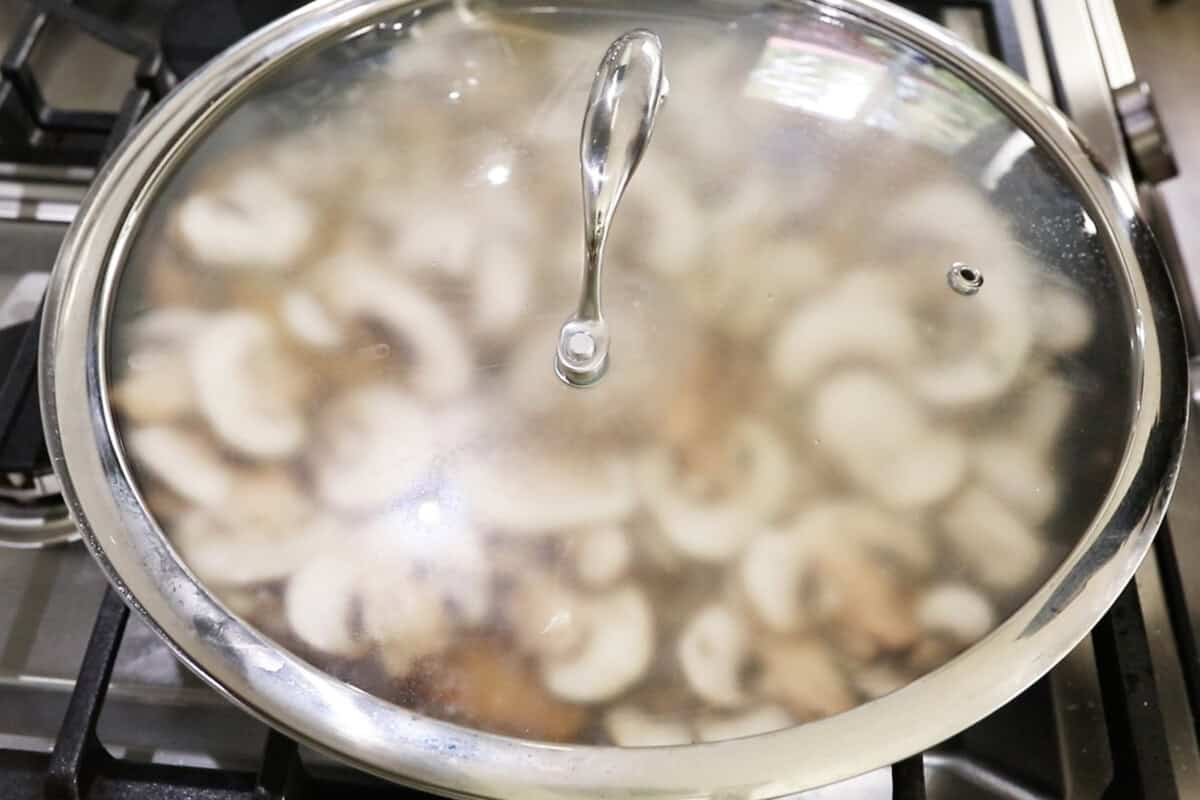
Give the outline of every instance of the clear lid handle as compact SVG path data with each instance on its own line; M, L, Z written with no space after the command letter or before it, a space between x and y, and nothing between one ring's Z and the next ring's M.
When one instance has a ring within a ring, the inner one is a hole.
M560 329L555 369L560 378L572 386L589 386L602 378L608 368L609 332L601 311L600 278L604 249L611 223L625 188L651 138L655 120L669 87L663 71L661 41L655 33L637 28L620 36L609 46L597 70L589 96L581 130L580 159L583 195L585 251L583 282L578 308Z

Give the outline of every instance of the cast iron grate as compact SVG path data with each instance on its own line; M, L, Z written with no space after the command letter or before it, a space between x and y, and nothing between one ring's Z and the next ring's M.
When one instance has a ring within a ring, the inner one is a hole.
M31 5L18 25L0 65L0 159L29 164L64 166L95 166L119 142L152 102L164 96L175 84L175 76L164 64L158 48L132 34L100 12L87 9L69 0L29 0ZM32 65L33 50L48 33L48 26L52 17L69 24L106 45L138 60L133 82L120 109L112 112L83 111L57 108L47 102Z
M0 65L0 157L37 164L98 165L147 110L174 85L175 78L158 51L101 16L64 0L35 0ZM389 785L365 775L334 779L311 774L301 760L296 742L278 732L269 733L257 773L198 767L142 763L113 757L97 736L97 725L130 611L111 587L104 595L57 740L51 754L0 749L0 800L106 800L111 797L132 800L262 800L352 796L362 798L432 798L430 794ZM1178 797L1136 586L1131 584L1092 633L1115 777L1104 796L1115 800L1167 800ZM107 44L140 60L133 84L119 110L111 113L77 112L52 108L44 101L28 60L51 15L76 26ZM0 469L45 467L45 447L40 435L35 374L39 314L29 323L0 331L0 363L11 364L0 386ZM1169 529L1163 529L1156 544L1170 619L1179 646L1193 719L1200 717L1200 663ZM1024 62L1009 5L1005 0L958 0L952 3L918 0L902 4L933 18L949 5L982 10L991 50L1017 71L1024 73ZM962 741L988 737L988 720L934 751L915 755L891 766L893 800L925 800L927 772L934 763L960 757ZM178 61L183 74L251 28L245 20L260 22L268 7L295 5L291 0L218 0L227 4L238 24L211 31ZM1042 785L1033 775L1010 778L1008 783L1022 798L1062 797L1062 784ZM1029 750L1028 760L1056 759L1055 744L1031 734L1005 746ZM992 717L1021 719L1018 704L1049 705L1044 681ZM163 41L179 33L167 23ZM988 769L988 758L975 755L975 763ZM190 19L185 9L173 17Z

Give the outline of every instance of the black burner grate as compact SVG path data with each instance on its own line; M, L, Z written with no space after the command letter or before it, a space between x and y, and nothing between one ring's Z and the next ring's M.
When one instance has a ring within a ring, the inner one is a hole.
M176 80L157 50L100 15L65 0L34 0L0 66L0 159L35 164L96 166ZM109 800L260 800L350 796L358 798L432 798L429 794L390 785L356 772L340 778L312 775L301 760L296 742L277 731L268 736L257 773L198 767L140 763L111 756L97 736L97 725L130 611L111 588L104 595L57 740L51 754L0 749L0 800ZM1136 584L1131 584L1092 633L1114 774L1105 796L1114 800L1170 800L1178 796ZM1031 729L1023 708L1045 709L1051 702L1045 680L997 714L935 750L900 761L891 767L893 800L925 800L927 771L933 766L957 761L990 774L1003 774L1011 795L1034 799L1063 797L1063 782L1048 784L1012 765L1018 759L1033 763L1059 759L1053 739ZM30 56L51 15L140 60L133 83L119 111L102 113L59 110L46 104L30 66ZM12 364L0 385L0 470L45 468L45 447L40 435L35 374L39 313L31 323L0 331L0 362ZM1192 719L1200 719L1200 662L1170 531L1165 526L1155 543L1172 630L1178 643ZM1008 0L913 1L902 4L934 19L949 6L982 10L991 50L1023 75L1024 60ZM184 72L229 42L211 31L193 50L177 43ZM291 5L291 0L218 0L238 10ZM168 42L180 32L168 22L163 35ZM982 749L971 744L979 740L1004 741ZM995 736L996 726L1016 735Z
M98 738L96 728L129 612L117 594L111 588L104 596L70 702L52 754L0 751L0 800L26 800L43 797L47 800L298 800L321 797L352 797L370 800L389 798L421 799L433 796L414 790L405 790L366 777L344 781L311 778L300 761L296 742L273 731L267 739L258 774L204 768L127 762L110 756Z
M153 101L162 98L175 84L174 74L167 68L157 47L145 42L99 12L87 9L68 0L30 0L32 6L19 24L0 65L0 159L29 164L64 166L95 166L120 142ZM81 111L56 108L47 102L32 67L33 50L46 35L52 17L67 23L114 49L139 59L133 82L120 109L112 112Z
M420 791L401 789L363 775L347 781L311 777L301 762L296 742L274 731L267 737L258 774L196 767L135 763L112 758L98 739L96 728L129 612L112 588L105 593L57 742L51 754L0 751L0 800L27 800L44 796L45 800L299 800L322 797L353 797L367 800L404 798L410 800L434 797Z

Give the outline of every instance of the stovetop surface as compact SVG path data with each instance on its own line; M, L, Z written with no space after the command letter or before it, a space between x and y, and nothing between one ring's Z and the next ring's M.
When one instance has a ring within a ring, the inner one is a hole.
M928 798L996 800L1034 798L1167 797L1156 788L1174 786L1180 797L1200 797L1200 757L1175 632L1194 623L1168 590L1200 591L1170 583L1182 574L1200 578L1200 544L1184 534L1200 529L1200 506L1191 502L1188 488L1200 482L1200 473L1189 459L1170 516L1177 535L1164 539L1114 613L1052 673L1000 711L914 762L924 773ZM49 753L59 735L98 611L104 606L106 582L82 544L40 550L0 550L0 798L27 796L5 783L5 750ZM123 634L98 726L99 737L111 755L132 762L219 768L248 776L263 765L264 747L279 749L281 738L225 700L184 668L169 649L134 614ZM1091 40L1077 38L1088 20L1086 0L964 0L901 3L944 23L976 45L1006 59L1044 95L1067 105L1091 137L1107 137L1104 120L1084 100L1099 89L1080 78L1099 57ZM5 298L23 274L50 270L67 223L96 166L83 160L11 159L0 137L0 298ZM47 101L57 107L109 113L126 103L139 66L138 59L113 52L65 22L30 58ZM903 765L804 795L825 800L845 800L926 796L908 793ZM167 0L135 0L109 4L104 13L148 41L155 41L168 5ZM25 0L0 0L0 48L15 35L30 7ZM300 756L309 769L346 779L347 772L315 753ZM1141 695L1122 678L1138 679L1150 669L1149 694ZM1068 48L1062 32L1072 30L1076 42ZM1169 781L1150 773L1166 769ZM1159 736L1163 753L1151 752Z

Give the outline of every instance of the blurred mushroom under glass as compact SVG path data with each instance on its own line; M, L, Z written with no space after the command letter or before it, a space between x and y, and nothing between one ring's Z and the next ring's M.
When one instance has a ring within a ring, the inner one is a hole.
M932 671L986 635L1039 587L1086 528L1114 477L1132 414L1132 313L1083 204L1048 156L977 88L864 22L796 6L721 5L601 13L580 8L457 4L416 6L287 65L217 122L160 195L116 287L108 395L143 501L197 579L232 611L320 669L406 708L480 729L536 740L642 746L737 738L819 719L870 701ZM576 302L584 259L578 160L580 124L598 58L618 34L642 26L660 36L671 93L609 235L603 282L612 364L598 385L579 390L556 379L553 360L560 324Z

